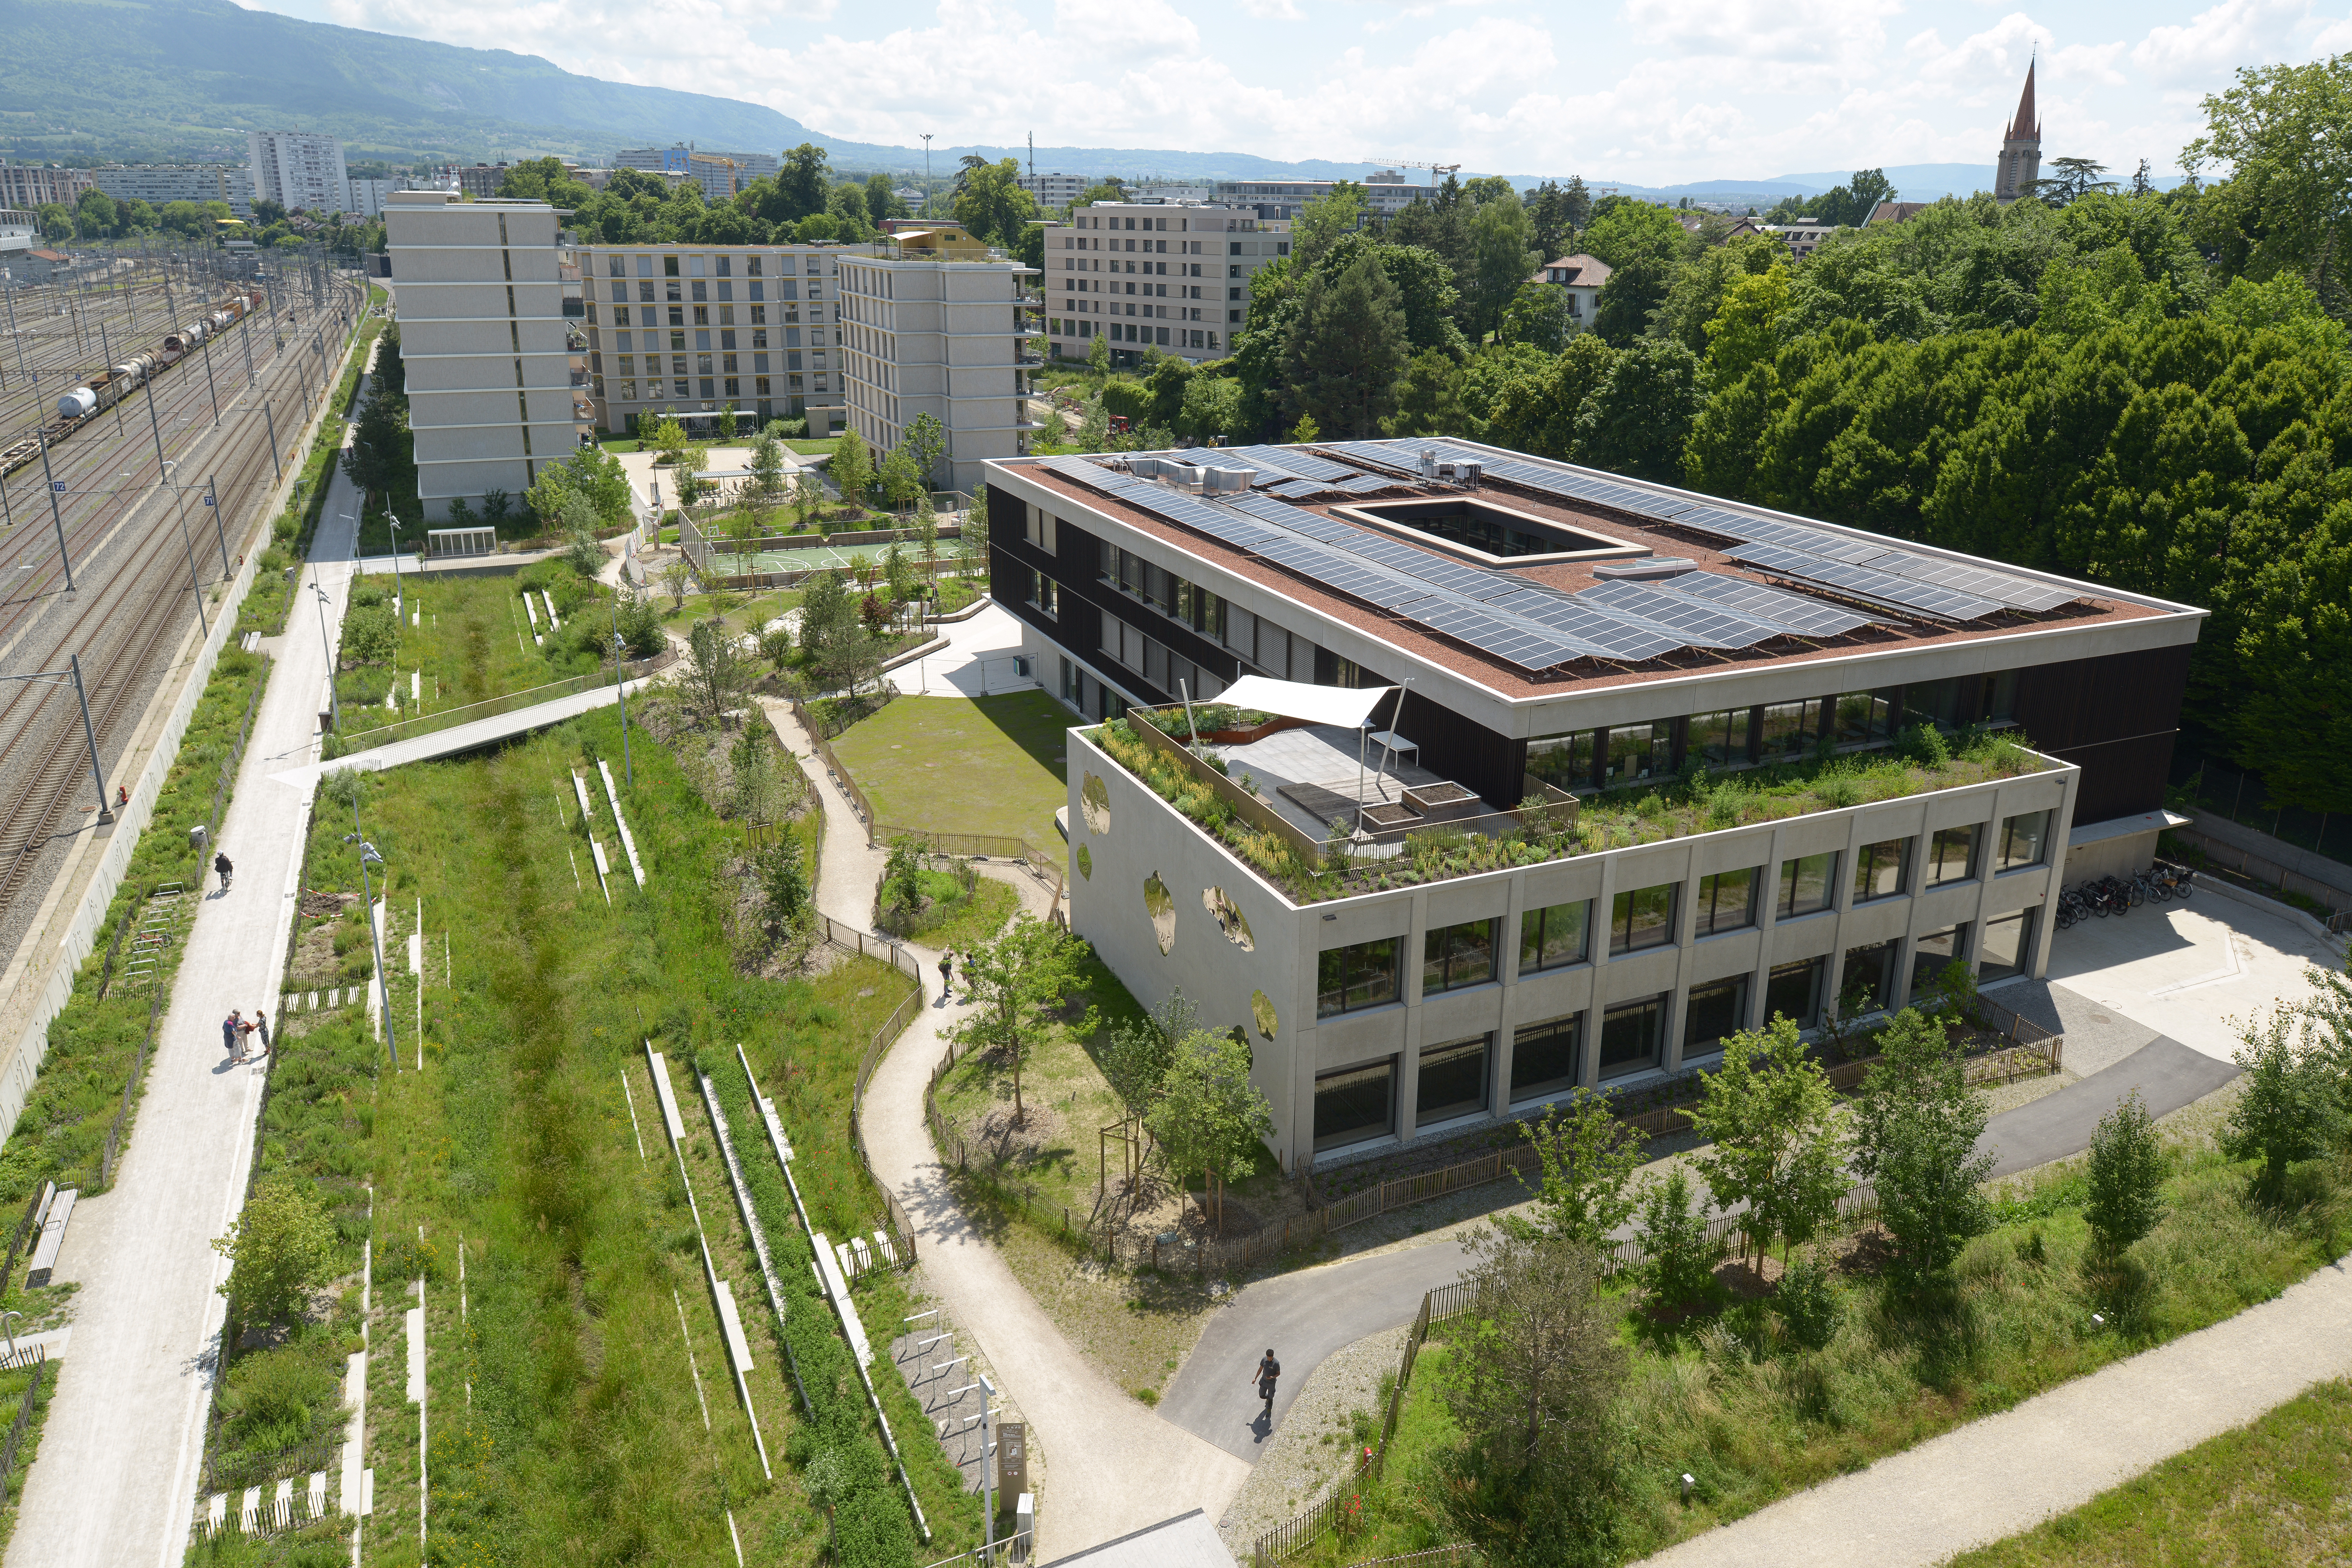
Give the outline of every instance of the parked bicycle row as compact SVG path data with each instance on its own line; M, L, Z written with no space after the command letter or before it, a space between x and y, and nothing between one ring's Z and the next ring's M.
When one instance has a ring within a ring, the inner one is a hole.
M2189 899L2193 887L2193 874L2187 868L2158 860L2147 870L2127 877L2108 876L2065 890L2059 897L2055 917L2057 927L2063 930L2091 916L2126 915L2132 908L2152 900L2158 902Z

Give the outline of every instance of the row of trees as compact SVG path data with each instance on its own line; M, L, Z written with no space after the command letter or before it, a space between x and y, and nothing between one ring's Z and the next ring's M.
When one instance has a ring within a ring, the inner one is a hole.
M43 237L55 241L121 239L151 233L195 238L213 235L235 215L226 202L171 201L158 209L140 198L118 198L94 188L82 192L74 205L43 204L36 214ZM259 246L293 248L316 241L332 252L352 255L382 247L383 223L334 213L324 216L288 209L265 198L252 203L253 225L245 235Z

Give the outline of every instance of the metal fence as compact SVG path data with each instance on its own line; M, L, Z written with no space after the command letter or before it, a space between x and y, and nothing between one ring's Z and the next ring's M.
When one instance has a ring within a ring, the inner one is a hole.
M0 1446L0 1506L5 1506L8 1497L9 1484L14 1479L18 1453L29 1428L37 1396L45 1376L47 1363L45 1346L33 1349L33 1373L4 1444Z
M2182 844L2182 853L2198 861L2197 874L2235 884L2266 896L2294 894L2318 903L2331 912L2320 918L2326 930L2338 935L2352 930L2352 911L2340 908L2348 900L2347 892L2284 865L2274 859L2231 846L2189 827L2170 830Z
M2314 812L2280 802L2272 797L2262 776L2207 757L2174 786L2170 800L2178 809L2220 816L2269 835L2284 843L2352 866L2352 818L2344 814Z
M612 671L599 670L470 704L335 737L332 755L341 756L420 736L615 684ZM622 679L637 680L665 670L680 657L673 647L647 659L628 661L622 666Z
M883 1057L923 1004L924 991L920 963L901 946L836 921L820 911L812 911L821 939L847 952L887 962L914 981L915 990L871 1037L855 1077L850 1118L850 1140L863 1174L885 1203L894 1236L886 1261L910 1268L918 1258L914 1225L897 1194L875 1173L862 1132L862 1104L871 1077Z

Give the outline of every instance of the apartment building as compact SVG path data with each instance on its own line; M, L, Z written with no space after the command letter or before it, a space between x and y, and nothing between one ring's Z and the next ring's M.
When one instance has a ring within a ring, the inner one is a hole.
M1264 216L1293 220L1307 204L1328 193L1339 182L1296 180L1221 180L1214 184L1214 200L1226 205L1254 207ZM1407 181L1395 170L1380 170L1359 183L1366 213L1381 217L1391 217L1417 200L1434 200L1438 187Z
M806 417L813 436L824 437L845 427L846 417L840 306L841 247L785 245L726 247L642 246L583 247L578 252L584 306L589 386L597 426L619 436L631 430L640 414L736 411L745 419Z
M1040 208L1066 209L1095 184L1095 177L1056 173L1044 174L1023 174L1018 177L1018 185L1032 195Z
M1228 205L1103 201L1074 213L1066 223L1045 226L1045 290L1047 339L1056 355L1085 358L1097 337L1108 338L1115 364L1132 364L1148 346L1195 362L1222 359L1230 352L1230 336L1246 323L1251 279L1261 268L1290 252L1290 222L1260 217L1253 208Z
M446 521L451 500L475 501L494 489L517 498L533 483L540 465L562 459L591 430L575 405L562 271L567 250L556 209L542 202L499 200L466 202L454 191L398 191L386 195L383 211L394 288L396 291L419 486L427 521Z
M252 195L287 207L325 213L341 210L349 198L349 180L342 143L333 136L295 132L254 131L248 133Z
M121 201L142 200L157 211L172 202L226 203L236 216L250 218L254 187L251 170L232 165L110 165L89 172L94 187Z
M1450 438L1041 458L987 464L993 582L1047 683L1080 718L1068 741L1071 926L1147 1005L1181 987L1210 1025L1244 1028L1288 1171L1522 1116L1578 1088L1633 1089L1714 1061L1727 1035L1785 1014L1805 1029L1857 985L1878 1005L1900 1005L1956 961L1987 984L2046 972L2059 887L2152 857L2188 664L2203 610ZM1874 763L1911 726L2016 739L2000 756L1913 774L1905 793L1842 786L1774 799L1779 811L1635 811L1642 794L1690 770L1770 787L1841 758ZM1214 771L1130 711L1221 698L1283 718L1220 735ZM1187 780L1188 811L1120 759L1159 753ZM1317 864L1337 845L1349 870L1309 883L1270 844Z
M614 154L614 166L695 180L701 186L706 201L713 205L730 201L755 180L780 174L781 158L772 153L704 152L681 142L672 147L627 150Z
M74 205L82 191L92 188L94 182L89 170L12 163L0 159L0 206L33 210L44 205Z
M846 386L848 426L879 452L893 450L919 415L929 413L947 433L941 469L929 478L933 487L970 490L979 480L985 462L1025 455L1031 432L1043 426L1026 416L1027 375L1041 363L1039 306L1030 289L1034 268L995 258L954 229L904 234L868 251L844 250L839 260L842 361Z

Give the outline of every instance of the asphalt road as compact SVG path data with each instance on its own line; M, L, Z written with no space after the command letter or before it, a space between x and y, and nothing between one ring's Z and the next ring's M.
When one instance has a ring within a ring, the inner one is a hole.
M1168 1386L1157 1409L1164 1418L1252 1463L1315 1367L1329 1355L1362 1337L1411 1321L1426 1292L1460 1278L1464 1253L1448 1240L1427 1245L1282 1275L1249 1285L1213 1318L1200 1342ZM1996 1151L1995 1176L2023 1171L2082 1151L2102 1118L2137 1087L2155 1117L2182 1108L2234 1078L2239 1069L2161 1036L2071 1087L1991 1119L1979 1146ZM1272 1346L1284 1368L1272 1424L1265 1422L1252 1378L1258 1358Z

